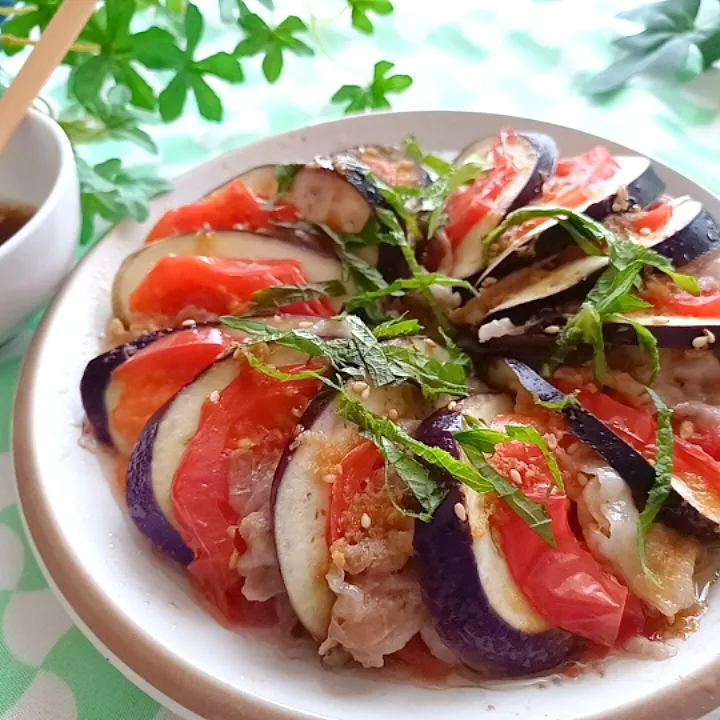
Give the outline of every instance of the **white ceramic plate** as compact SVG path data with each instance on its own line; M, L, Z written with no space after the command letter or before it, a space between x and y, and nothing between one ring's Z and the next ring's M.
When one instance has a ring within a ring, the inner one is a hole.
M366 720L371 717L470 720L505 720L518 717L555 720L606 719L694 720L720 703L720 592L711 592L710 607L697 632L682 644L676 656L664 662L616 660L607 663L603 674L587 673L578 679L544 683L517 682L494 687L432 690L384 679L381 674L359 671L327 672L316 662L285 657L277 647L222 628L195 602L183 572L157 555L131 527L102 473L108 474L100 458L78 444L82 417L78 386L84 365L99 351L99 339L110 313L109 286L122 259L141 244L148 229L165 210L196 199L248 168L267 163L300 160L364 142L396 144L412 131L426 149L452 152L505 126L551 133L564 154L581 153L599 142L622 154L630 149L578 131L518 118L458 112L415 112L357 117L295 131L244 147L200 167L177 180L174 191L153 203L152 217L142 226L127 222L118 226L78 267L48 312L34 340L21 378L14 423L14 454L20 497L30 534L51 581L83 629L125 674L186 717L230 718ZM720 200L658 162L655 167L673 195L690 194L720 218Z

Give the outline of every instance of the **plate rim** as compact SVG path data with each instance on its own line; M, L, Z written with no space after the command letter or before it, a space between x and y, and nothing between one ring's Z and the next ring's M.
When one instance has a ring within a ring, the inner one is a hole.
M73 551L44 502L35 502L42 483L35 450L32 445L34 380L40 369L40 358L47 336L70 285L102 244L110 241L113 234L135 223L127 218L114 227L77 263L46 311L26 351L16 392L11 431L11 452L20 513L30 546L47 581L73 620L92 643L124 675L152 697L187 718L237 718L241 720L320 720L326 716L303 711L233 688L192 666L159 644L119 613L108 618L105 591L73 561ZM680 683L661 688L651 696L611 710L584 716L586 720L622 720L631 716L636 720L692 720L720 705L720 685L715 681L720 671L720 657L691 675L685 675ZM351 116L315 123L274 135L267 136L220 154L174 178L172 183L186 185L212 165L219 166L222 160L262 143L287 139L310 128L348 126L375 118L381 123L384 116L404 116L420 125L431 115L444 116L450 121L459 115L489 118L506 118L577 132L627 148L625 144L610 137L587 132L579 128L520 115L450 110L406 110ZM648 154L641 153L659 166L680 175L709 195L718 198L710 189ZM157 207L171 193L153 200L150 207Z

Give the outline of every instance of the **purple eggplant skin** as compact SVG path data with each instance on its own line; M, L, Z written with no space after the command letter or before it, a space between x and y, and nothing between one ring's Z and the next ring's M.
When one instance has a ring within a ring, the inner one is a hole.
M492 269L481 274L482 279L487 275L497 278L501 278L512 272L528 265L545 259L561 251L572 243L572 239L563 228L556 225L549 228L541 233L534 241L532 254L526 256L516 253L512 253ZM630 205L635 205L641 208L647 207L661 196L665 189L664 183L657 175L649 163L647 168L636 178L627 185L628 196ZM617 196L613 194L591 205L582 212L593 219L601 221L613 213L612 208Z
M555 171L558 155L557 146L553 138L544 134L528 132L519 132L518 137L525 141L528 152L533 154L535 158L526 184L509 204L506 213L510 212L526 205L537 197L541 192L544 184ZM497 136L493 136L474 143L462 150L455 159L454 164L459 165L471 162L479 154L486 156L494 144Z
M347 180L373 208L389 208L389 205L383 196L379 187L368 176L370 169L363 161L363 155L368 147L358 147L341 152L328 157L323 156L315 158L315 163L321 168L335 172ZM414 158L396 148L382 147L375 147L376 154L384 156L388 162L411 162L415 164L416 187L423 187L430 184L430 176Z
M670 260L675 268L681 270L684 265L708 253L720 249L720 229L712 217L697 203L687 203L694 215L689 216L685 225L675 230L672 234L653 245L652 249ZM574 311L594 285L604 268L580 280L573 286L552 295L541 296L529 302L489 314L483 322L507 316L517 326L532 320L538 320L538 331L543 332L543 325L557 324L562 326L565 322L560 313ZM656 336L662 347L689 347L703 328L698 326L685 328L680 324L647 326ZM636 343L632 338L634 334L627 325L623 328L620 323L609 323L604 332L609 341L621 344ZM543 263L539 263L538 267L554 267L550 258ZM714 332L713 323L709 321L707 327Z
M636 206L644 209L659 198L665 190L665 184L649 163L647 169L627 185L628 207ZM601 220L614 212L613 207L617 196L613 195L589 206L583 213L596 220Z
M642 456L593 415L578 404L568 404L562 411L571 432L580 440L588 445L614 469L629 485L635 502L639 509L643 508L655 480L655 470ZM669 527L702 540L716 540L718 536L718 525L702 515L673 490L659 513L659 520ZM505 359L505 362L524 389L540 400L548 402L560 402L567 397L527 365L515 359Z
M426 606L441 638L460 660L473 670L498 676L521 676L550 670L562 664L578 649L578 639L562 630L550 630L534 634L523 633L506 623L492 607L480 581L472 546L473 541L470 528L457 517L454 506L461 501L460 490L452 485L449 493L429 523L416 522L414 542L414 564L417 569ZM416 434L417 440L439 447L458 457L458 449L452 434L462 428L462 415L456 412L440 411L423 422ZM449 482L440 472L438 481Z
M675 268L680 268L691 261L716 249L720 248L720 228L715 220L707 210L703 209L686 226L665 240L654 246L653 250L668 258L673 264Z
M683 324L683 318L678 318L677 322L673 322L666 324L646 324L639 318L633 318L640 322L653 334L661 348L693 349L693 342L699 337L703 337L703 331L707 330L713 333L716 337L720 337L720 318L706 318L704 323ZM603 328L604 339L608 344L622 345L637 345L637 334L629 324L617 322L619 323L606 323Z
M530 143L537 157L535 166L527 183L510 206L508 212L511 212L526 205L540 195L544 184L548 178L554 174L557 162L557 146L553 138L544 134L523 132L519 135Z
M138 352L161 338L185 328L171 328L147 333L130 342L113 349L96 357L88 363L81 379L80 386L81 399L85 413L90 424L94 435L98 441L107 446L113 445L109 427L109 420L105 403L105 393L110 382L114 370Z
M151 474L152 470L153 448L159 425L165 414L168 404L157 412L146 425L131 455L127 474L126 499L130 517L140 533L150 540L154 546L161 550L172 559L183 565L188 565L193 558L193 554L174 527L168 521L160 509L155 498Z

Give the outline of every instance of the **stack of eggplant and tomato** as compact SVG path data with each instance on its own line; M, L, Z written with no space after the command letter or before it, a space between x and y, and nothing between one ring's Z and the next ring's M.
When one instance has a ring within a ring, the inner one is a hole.
M218 619L231 626L278 627L288 638L300 635L314 639L325 664L401 667L432 681L466 669L487 676L533 675L616 652L663 658L702 611L720 519L720 367L714 349L720 314L720 230L705 208L690 198L670 198L647 158L614 155L602 146L560 159L552 137L506 129L465 149L452 161L424 152L412 137L398 147L363 145L304 163L257 166L196 203L168 211L115 275L107 351L88 363L81 383L82 398L92 433L115 457L131 520L156 548L186 567L198 596Z

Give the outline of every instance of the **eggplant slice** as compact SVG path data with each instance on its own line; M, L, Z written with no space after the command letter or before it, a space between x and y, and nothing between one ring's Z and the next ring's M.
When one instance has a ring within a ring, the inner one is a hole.
M172 485L188 444L199 428L202 408L214 393L220 393L237 378L246 366L233 357L230 351L226 356L218 360L182 390L152 417L145 427L131 455L127 478L126 499L130 516L139 531L161 550L177 561L186 564L192 559L191 553L180 536L172 505ZM270 343L267 361L274 366L307 362L307 355Z
M289 259L298 261L309 282L320 282L342 279L342 269L339 261L319 240L317 236L293 230L279 228L272 234L249 233L234 230L201 232L195 234L172 237L149 244L127 257L123 262L114 279L112 291L114 315L127 324L131 316L130 302L132 294L161 259L170 256L203 256L250 260ZM344 298L333 298L339 310Z
M621 169L610 179L597 188L592 198L574 211L583 213L596 220L602 220L613 213L619 199L619 194L623 194L622 210L628 210L634 207L645 208L660 197L665 188L664 184L655 172L647 158L631 156L621 156L615 158ZM555 220L550 219L514 241L492 258L479 277L479 282L490 276L500 278L513 271L554 254L573 243L572 238L558 226Z
M429 523L416 522L414 546L416 563L426 605L438 633L447 647L468 666L480 672L504 676L526 675L551 669L566 661L579 642L565 631L549 628L529 604L516 585L488 526L488 519L492 512L487 498L461 485L454 486ZM427 444L440 447L458 457L460 453L452 434L463 427L463 413L488 423L497 415L512 409L513 403L509 394L483 393L461 401L456 411L440 411L426 420L417 431L416 437Z
M112 425L112 413L120 394L120 389L113 384L113 372L132 357L162 338L175 333L189 332L190 328L180 327L147 333L125 344L110 350L94 358L87 364L80 383L81 399L86 416L96 439L103 444L112 447L122 455L129 455L133 448L126 448ZM252 318L255 321L279 330L291 330L301 328L322 337L339 337L347 334L347 329L341 321L318 318L285 315ZM245 335L225 327L222 333L240 338ZM195 327L219 327L213 322Z
M482 290L480 298L470 303L457 315L462 323L480 325L508 317L516 327L528 323L532 326L542 325L536 321L544 319L547 325L564 324L563 315L572 311L592 287L599 274L607 267L609 260L604 256L583 256L564 263L562 252L528 268L520 269ZM669 258L677 268L719 246L720 234L713 222L713 232L708 232L707 214L699 203L685 199L674 206L672 217L665 227L656 233L647 236L634 234L635 241ZM623 216L618 216L616 223L619 227Z
M274 534L280 568L290 602L299 620L312 636L321 641L326 639L333 604L336 598L325 578L328 568L330 553L326 532L328 511L332 485L324 481L325 476L334 474L336 465L358 441L357 427L337 416L337 398L334 392L321 392L310 405L299 421L301 432L285 452L277 468L273 486L273 512ZM425 415L426 407L419 390L407 383L399 386L370 387L370 395L362 400L372 412L385 416L393 409L404 419L419 419Z
M114 445L110 423L110 412L107 401L107 393L114 370L133 356L159 339L182 329L178 328L152 332L144 334L132 341L110 350L96 357L88 363L83 373L80 384L81 399L86 416L96 439L104 445L110 446Z
M504 188L491 211L464 236L454 250L452 275L462 278L471 278L483 269L485 259L482 239L498 225L509 212L525 205L539 195L545 182L554 173L557 157L557 150L554 140L548 136L534 133L521 133L510 139L508 146L512 152L514 161L519 170L517 176ZM487 165L497 136L493 136L475 143L461 152L455 160L455 165L473 162L482 165Z
M562 412L570 430L577 438L589 446L613 468L629 485L638 508L642 510L655 480L655 469L647 460L593 415L577 403L567 405ZM711 496L706 489L692 485L673 475L671 495L659 513L659 520L669 527L702 540L717 539L720 529L720 499ZM535 397L546 402L561 402L567 397L527 365L514 359L505 359L505 363L521 386Z

